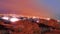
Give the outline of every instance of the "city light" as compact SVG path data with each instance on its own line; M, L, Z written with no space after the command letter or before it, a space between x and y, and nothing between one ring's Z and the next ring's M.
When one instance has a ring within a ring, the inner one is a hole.
M50 20L50 18L46 18L46 20Z
M17 18L11 18L10 21L13 22L19 21L19 19Z
M2 19L7 20L9 20L9 17L2 17Z
M46 20L50 20L52 18L43 18Z
M32 18L34 19L38 17L33 16Z
M37 20L36 22L39 23L41 21Z

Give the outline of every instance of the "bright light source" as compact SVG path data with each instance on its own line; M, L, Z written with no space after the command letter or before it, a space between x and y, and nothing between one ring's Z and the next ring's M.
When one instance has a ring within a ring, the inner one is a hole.
M9 20L9 17L2 17L2 19Z
M57 20L57 22L60 22L60 20Z
M34 19L38 17L33 16L33 20Z
M19 21L19 19L17 18L11 18L10 21L13 22Z
M37 20L36 22L39 23L41 21Z
M50 20L50 18L46 18L46 20Z

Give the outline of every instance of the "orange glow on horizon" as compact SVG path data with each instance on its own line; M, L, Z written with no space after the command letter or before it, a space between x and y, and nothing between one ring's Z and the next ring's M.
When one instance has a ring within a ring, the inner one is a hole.
M44 4L40 3L39 7L38 4L35 4L36 3L36 0L8 0L8 2L7 1L1 2L1 6L4 7L4 9L7 9L9 11L7 12L9 14L9 13L12 14L12 13L15 13L15 14L20 14L20 15L22 14L22 15L26 15L26 16L52 17L53 16L52 13L50 13L52 10L51 9L44 6ZM5 13L6 13L6 12Z

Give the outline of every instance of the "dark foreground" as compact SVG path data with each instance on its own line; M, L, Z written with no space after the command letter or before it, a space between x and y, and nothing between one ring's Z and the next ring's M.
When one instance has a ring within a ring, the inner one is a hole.
M15 17L19 19L18 21L14 22L12 20L12 22L9 20L7 20L0 18L0 34L60 34L60 25L58 21L53 19L48 20L37 18L33 18L21 17ZM12 18L11 16L10 18Z

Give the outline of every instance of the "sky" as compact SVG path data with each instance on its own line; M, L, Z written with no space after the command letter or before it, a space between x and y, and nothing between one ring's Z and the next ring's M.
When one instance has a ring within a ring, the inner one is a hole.
M60 21L60 0L43 0L43 4L44 3L47 5L45 6L50 6L54 9L52 9L53 11L51 12L55 15L52 15L56 18L54 19L59 19Z
M35 16L44 17L48 17L58 19L60 19L60 14L59 16L60 12L60 0L0 0L0 14L17 14L29 16Z

